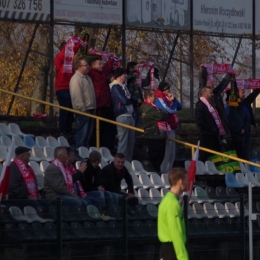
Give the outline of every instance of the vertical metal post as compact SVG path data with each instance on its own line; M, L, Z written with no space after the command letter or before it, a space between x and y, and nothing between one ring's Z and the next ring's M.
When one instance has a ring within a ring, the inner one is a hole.
M193 47L194 49L193 38L193 0L191 0L190 3L190 117L193 118L194 110L193 106L194 100L194 90L193 92L194 86L194 65L193 67L194 59L194 54Z
M123 68L126 68L126 21L125 17L126 5L126 0L123 0L122 3L122 64Z
M111 28L109 28L106 36L104 44L102 48L102 51L105 51L106 46L110 36L111 30Z
M99 150L100 146L100 120L98 119L96 119L96 146Z
M241 37L240 36L239 41L234 55L232 63L232 66L234 66L238 52L239 49L243 38L242 34Z
M32 36L27 49L23 62L22 67L20 71L16 85L13 92L16 93L18 89L20 82L22 78L23 73L25 68L28 57L31 50L32 45L38 28L39 24L35 24L34 30L33 31ZM12 97L7 111L7 115L9 115L14 101L15 96L12 95Z
M128 239L127 224L128 226L127 219L127 200L125 199L123 199L123 233L124 249L124 259L127 260L128 260Z
M50 28L49 33L50 43L49 58L50 66L49 79L50 97L50 103L53 103L54 97L54 42L53 37L54 39L54 1L52 0L50 0ZM50 116L53 116L53 108L54 107L50 106Z
M57 205L56 211L57 215L57 260L62 260L62 224L61 226L62 222L62 202L60 198L58 198L57 201L56 205Z
M255 29L256 31L255 24L255 19L256 15L255 13L255 9L256 3L255 5L255 0L253 0L252 3L253 6L252 7L253 10L252 11L253 14L252 19L252 25L253 23L252 30L252 78L255 79L256 77L256 44ZM254 115L256 112L256 101L254 101L253 103L253 107Z
M241 260L245 260L246 259L245 256L245 226L244 209L244 195L240 195L240 231L241 237L240 242L241 240Z
M195 149L192 145L191 150L192 159L194 157Z
M179 33L177 33L175 38L174 41L172 49L170 53L170 54L167 65L165 71L165 73L164 73L162 81L164 81L166 77L171 61L172 57L174 53L174 51L176 47L178 41L179 35Z
M252 184L253 183L249 182L248 189L249 206L249 260L253 260L253 235L252 218L252 201L253 203L252 196Z

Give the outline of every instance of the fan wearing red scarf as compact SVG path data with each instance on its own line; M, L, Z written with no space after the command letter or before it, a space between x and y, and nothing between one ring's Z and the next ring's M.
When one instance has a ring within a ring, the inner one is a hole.
M155 100L155 95L154 90L148 89L150 90L145 91L145 99L143 104L141 105L140 110L142 118L143 126L144 130L144 134L148 147L148 156L156 172L160 173L160 166L164 158L165 146L166 144L167 132L172 130L166 121L168 117L168 113L164 111L160 111L158 107L154 104Z
M26 147L18 146L15 150L15 154L16 156L10 166L9 191L8 189L9 199L11 203L18 206L22 208L25 206L31 206L36 208L39 206L48 206L48 202L41 200L41 196L39 191L36 177L34 172L32 168L28 165L30 156L30 149Z

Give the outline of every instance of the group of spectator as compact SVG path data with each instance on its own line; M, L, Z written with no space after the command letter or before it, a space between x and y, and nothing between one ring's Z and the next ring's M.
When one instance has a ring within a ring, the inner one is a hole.
M251 159L250 148L250 141L251 125L255 126L255 120L251 105L253 103L260 92L260 89L254 89L246 98L244 89L238 89L238 102L237 106L230 106L229 103L230 89L226 93L225 103L223 100L222 93L227 87L231 80L231 75L227 74L223 79L218 86L214 87L213 83L207 80L207 69L202 65L201 70L199 100L196 105L195 114L195 119L200 131L201 146L216 151L221 152L229 150L235 150L239 158L249 160ZM206 161L211 154L207 152L201 152L199 160Z
M53 203L59 198L62 200L63 205L74 207L77 206L82 206L95 205L104 215L111 205L121 205L124 198L127 198L127 202L132 205L138 204L138 199L134 197L133 182L130 174L124 165L125 160L125 156L121 153L116 154L113 162L102 169L99 166L101 159L100 153L96 151L91 152L87 161L81 163L77 170L74 165L75 160L73 148L67 147L56 147L54 153L54 159L51 164L47 167L44 173L44 189L39 192L36 175L29 164L30 152L30 148L18 146L15 150L16 157L10 166L9 195L10 202L22 208L28 205L34 207L43 206L47 207ZM128 186L128 193L121 192L121 182L123 178Z

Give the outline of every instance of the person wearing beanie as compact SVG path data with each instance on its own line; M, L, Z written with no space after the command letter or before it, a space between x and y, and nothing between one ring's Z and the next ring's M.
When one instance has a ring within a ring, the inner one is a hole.
M138 65L138 63L133 61L127 64L127 70L126 68L127 78L127 87L133 99L134 113L135 126L137 127L139 125L140 117L139 109L143 101L144 101L142 92L140 88L137 83L136 76L137 76L136 69Z
M126 71L122 68L117 68L114 73L115 80L110 84L111 95L114 108L114 112L117 122L133 126L135 125L133 114L134 110L133 105L133 99L130 93L125 85L126 77ZM119 126L117 126L118 136L119 139L118 144L117 153L123 153L127 161L132 161L133 150L134 146L134 139L135 131Z
M16 156L10 166L9 188L8 191L9 198L9 202L13 204L23 208L25 206L31 206L36 208L39 206L49 206L48 202L41 200L41 195L38 189L38 185L35 173L28 163L29 163L30 153L30 149L26 147L18 146L15 150L15 154Z
M168 113L168 117L167 122L169 124L170 128L167 132L168 134L168 138L175 138L175 130L177 126L178 122L178 118L176 112L182 109L182 106L176 98L171 92L170 94L170 85L166 82L162 81L159 85L155 92L156 100L155 99L155 104L160 110L165 111ZM161 173L169 173L173 166L174 161L175 157L175 143L171 141L167 140L165 150L164 159L161 165Z

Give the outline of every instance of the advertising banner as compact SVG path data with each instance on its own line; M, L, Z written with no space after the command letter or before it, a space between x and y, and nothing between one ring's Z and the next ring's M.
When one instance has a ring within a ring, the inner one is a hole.
M49 22L50 20L50 1L44 0L0 0L0 18L2 19L6 19L27 21L29 22L34 21Z
M260 18L259 14L260 10L260 0L255 0L255 34L259 36L260 34Z
M216 1L210 0L195 0L193 6L193 26L194 30L199 31L216 33L235 34L239 35L248 34L252 34L252 1L238 0L220 0Z
M73 22L88 23L114 25L122 25L122 0L72 0L74 1L68 0L54 0L54 20L56 21Z
M126 0L126 8L125 12L126 16L126 26L137 27L148 27L162 29L173 29L188 30L190 27L190 0Z

